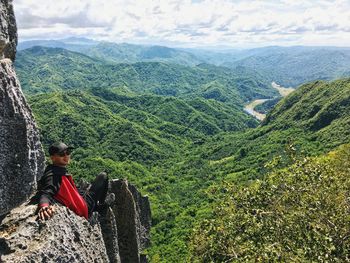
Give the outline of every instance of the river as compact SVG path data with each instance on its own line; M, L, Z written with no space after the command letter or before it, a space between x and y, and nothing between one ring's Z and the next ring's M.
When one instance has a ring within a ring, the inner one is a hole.
M261 121L266 117L266 114L263 114L256 111L254 109L256 106L261 104L271 99L258 99L251 102L244 107L244 110L256 118ZM284 97L288 95L295 90L292 88L286 88L279 85L275 82L272 82L271 85L273 88L277 89L282 97Z

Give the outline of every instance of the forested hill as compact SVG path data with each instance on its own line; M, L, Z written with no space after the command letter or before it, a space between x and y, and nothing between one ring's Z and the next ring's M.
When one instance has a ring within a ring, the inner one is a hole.
M155 46L137 45L125 43L120 43L120 44L108 42L99 42L84 38L66 38L68 39L54 40L37 40L21 42L19 44L19 51L37 46L56 48L61 48L82 53L87 55L95 59L102 59L106 61L118 63L154 62L164 62L192 66L205 62L206 61L200 59L190 52L163 46Z
M238 186L229 182L216 185L209 190L207 198L213 198L213 214L196 224L190 243L190 255L188 261L193 262L313 262L348 262L350 243L348 236L350 220L348 216L350 207L348 200L348 194L350 183L348 172L350 168L350 145L344 145L338 149L320 158L304 158L296 161L286 169L276 169L266 176L264 180L258 180L246 186Z
M198 159L186 162L183 167L188 167L190 163L201 164L208 172L205 178L212 178L212 183L206 190L203 198L209 205L211 213L203 218L204 201L195 221L195 230L191 238L190 257L189 261L194 262L250 261L257 258L261 260L308 261L330 259L346 259L350 244L348 239L338 238L346 236L349 229L349 219L343 216L346 210L350 208L345 195L350 183L346 176L349 165L349 145L342 146L350 142L349 123L349 114L350 104L349 99L350 79L344 79L331 82L319 82L307 84L295 93L285 98L271 114L270 120L260 127L241 133L228 133L215 136L193 150ZM326 124L315 130L312 124L323 119ZM307 114L318 104L319 111L314 116ZM322 156L336 147L340 147L338 151ZM322 114L328 111L332 113L332 119ZM306 157L322 155L314 160ZM297 115L306 112L302 117Z
M267 118L263 121L263 125L273 124L277 128L300 127L304 127L311 130L316 131L331 125L333 121L341 117L346 117L350 115L350 110L348 106L350 103L350 78L330 82L320 81L313 82L303 85L289 96L279 102L275 108L268 114Z
M241 106L246 102L256 98L265 98L278 95L277 91L273 89L268 81L261 75L256 72L242 68L237 73L230 69L203 64L193 67L188 67L179 65L156 62L141 62L133 64L116 64L94 59L79 53L57 48L35 47L18 52L15 66L20 77L24 91L29 94L59 90L111 87L126 87L135 93L142 93L188 97L199 96L208 99L213 99Z
M173 97L167 97L152 95L137 95L120 91L116 89L95 89L89 92L76 90L61 92L48 93L30 96L29 100L42 130L44 144L49 145L53 142L59 140L84 148L86 152L93 151L94 155L119 161L132 160L141 163L154 163L177 155L182 152L181 148L197 140L203 140L208 136L225 131L236 131L243 130L256 125L255 120L238 110L215 101L197 98L186 100Z
M107 61L119 63L133 63L142 61L145 62L162 62L178 64L192 66L194 66L203 62L191 53L163 46L148 46L134 45L125 43L119 44L103 42L95 46L84 50L81 52L95 58L101 58Z
M266 119L260 127L241 133L231 133L219 134L207 140L203 145L199 146L196 153L203 159L209 159L217 169L225 170L233 178L241 180L260 177L266 170L266 163L274 159L280 165L285 165L289 159L285 150L286 145L292 145L299 154L310 155L318 155L350 141L350 122L349 115L350 105L349 99L350 89L350 79L344 79L331 82L316 82L307 84L291 94L281 101Z

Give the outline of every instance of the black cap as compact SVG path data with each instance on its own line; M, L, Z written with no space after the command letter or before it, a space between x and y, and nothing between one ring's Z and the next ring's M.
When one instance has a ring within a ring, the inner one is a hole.
M61 153L67 150L71 150L75 148L74 147L70 147L65 144L66 143L61 142L57 142L53 144L49 147L49 152L50 156L55 155L53 154Z

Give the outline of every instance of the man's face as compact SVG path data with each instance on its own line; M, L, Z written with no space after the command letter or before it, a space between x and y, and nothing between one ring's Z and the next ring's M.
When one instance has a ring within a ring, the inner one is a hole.
M54 165L64 167L68 165L70 161L70 153L66 151L65 152L57 154L55 154L51 156L50 157Z

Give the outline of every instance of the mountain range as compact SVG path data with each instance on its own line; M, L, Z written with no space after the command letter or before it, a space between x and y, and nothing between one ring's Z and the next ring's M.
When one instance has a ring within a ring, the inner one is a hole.
M82 53L96 59L119 63L152 62L162 62L171 63L189 66L195 66L199 64L204 63L232 68L243 67L254 72L258 72L271 82L273 81L285 87L296 87L306 82L320 79L325 80L330 80L339 78L349 76L350 47L311 47L304 46L284 47L274 46L242 50L216 50L171 48L162 46L149 46L121 43L101 42L83 38L68 38L57 40L36 40L19 42L19 50L27 49L34 46L55 47L61 48Z
M207 64L203 64L193 67L159 62L113 63L97 60L82 54L59 48L34 47L19 52L15 65L19 75L22 79L23 90L31 94L58 90L81 89L107 87L127 87L131 92L182 97L201 97L229 103L233 105L243 106L247 102L255 98L265 97L266 98L278 96L278 93L263 76L256 72L241 67L235 71L227 68Z
M163 46L147 46L124 43L116 44L117 43L95 41L84 38L66 38L68 39L54 40L37 40L27 41L19 43L18 50L22 50L37 46L56 48L60 48L85 54L93 58L102 59L109 62L124 63L147 62L169 62L182 65L193 66L205 62L199 59L194 55L189 52Z

